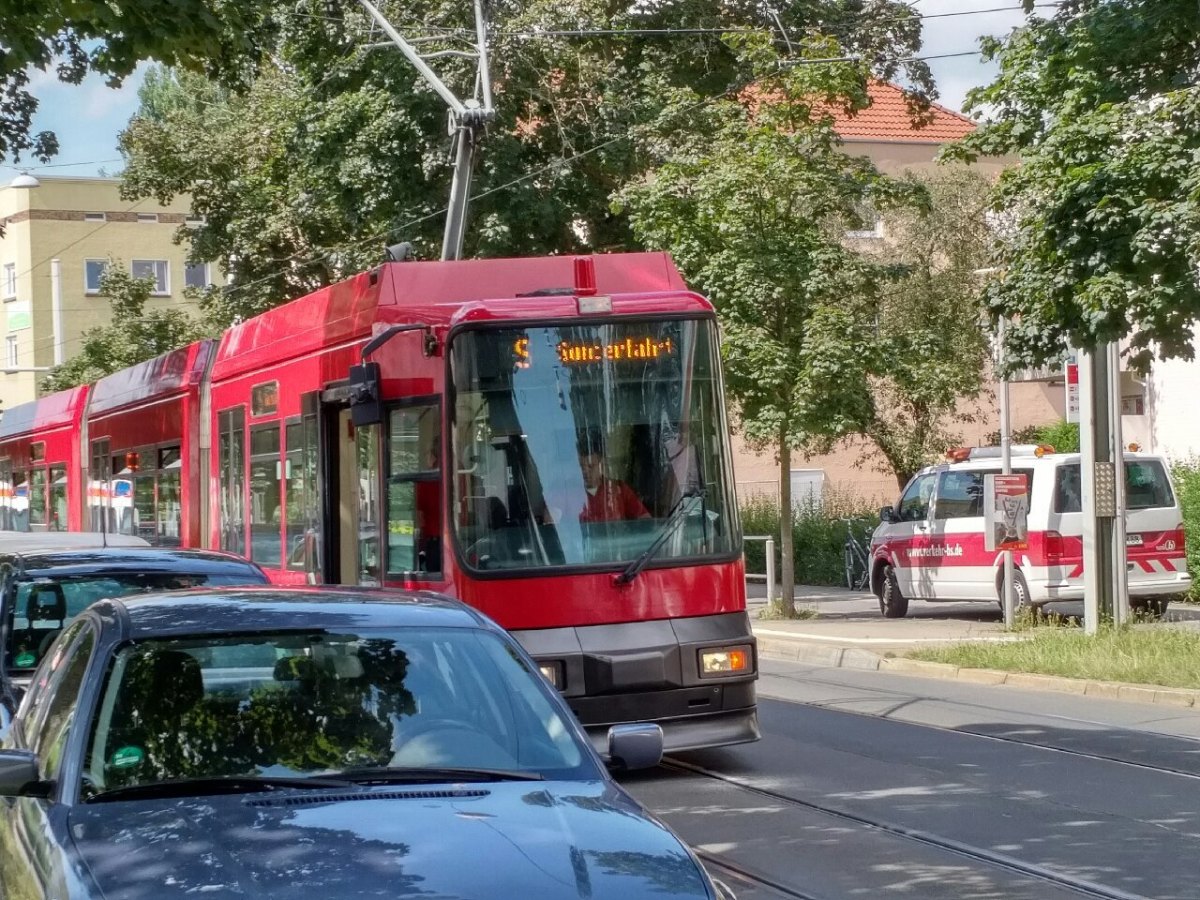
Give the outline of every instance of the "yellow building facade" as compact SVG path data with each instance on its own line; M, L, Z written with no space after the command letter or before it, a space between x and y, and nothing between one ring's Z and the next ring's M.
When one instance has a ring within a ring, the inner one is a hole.
M47 369L74 356L81 348L84 331L112 322L109 300L99 295L99 281L109 263L155 280L151 307L195 305L184 298L184 289L222 283L216 265L187 265L188 245L173 240L181 227L200 223L190 215L186 196L165 207L152 200L130 202L119 197L120 179L37 176L37 187L0 187L0 301L0 410L37 398L39 381Z

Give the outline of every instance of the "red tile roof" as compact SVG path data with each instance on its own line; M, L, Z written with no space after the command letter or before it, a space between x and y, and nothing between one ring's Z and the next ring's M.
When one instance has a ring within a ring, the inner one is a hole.
M977 125L968 118L936 103L931 104L925 119L914 124L914 116L907 106L903 93L899 87L886 82L872 82L869 86L870 106L852 115L848 115L841 109L831 110L834 120L834 128L844 140L858 140L929 143L942 143L958 140L973 132Z

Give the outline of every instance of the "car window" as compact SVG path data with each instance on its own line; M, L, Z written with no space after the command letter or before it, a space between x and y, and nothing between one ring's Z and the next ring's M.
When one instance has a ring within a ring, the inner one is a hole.
M984 515L984 497L985 475L1001 475L1001 469L987 470L949 470L942 473L939 477L934 515L936 520L946 520L958 518L980 517ZM1012 473L1025 475L1031 492L1034 475L1033 471L1028 469L1016 469Z
M38 756L39 776L44 781L56 780L61 766L63 753L77 708L77 700L83 685L95 640L94 629L85 626L78 640L68 649L55 677L48 687L44 713L36 730L30 734L30 747Z
M1169 477L1161 461L1156 459L1126 460L1125 465L1126 491L1126 509L1131 510L1173 507L1175 503ZM1059 465L1056 469L1056 478L1053 509L1057 513L1076 513L1082 511L1081 469L1079 463Z
M928 516L931 495L935 484L936 473L928 473L919 476L911 482L901 498L898 509L900 521L908 522L925 520Z
M263 582L261 576L248 570L244 576L174 573L142 573L130 572L62 578L42 577L17 583L13 601L8 610L8 639L5 655L5 670L30 670L38 664L57 635L91 604L103 599L151 591L169 591L204 586L243 585Z
M594 759L586 753L568 718L541 677L499 636L471 628L339 633L244 634L143 641L120 648L112 661L91 731L85 765L85 794L179 778L328 774L359 767L407 768L468 767L533 771L550 777L596 778Z
M39 727L44 711L44 702L48 696L50 685L65 659L67 650L84 627L84 622L76 622L64 633L63 638L57 645L57 651L44 661L34 674L20 705L18 716L27 735L35 732Z

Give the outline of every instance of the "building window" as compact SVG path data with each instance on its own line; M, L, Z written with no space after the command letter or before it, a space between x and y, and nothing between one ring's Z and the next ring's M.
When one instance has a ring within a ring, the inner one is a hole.
M3 269L3 297L8 298L15 297L17 292L17 286L16 267L15 263L5 263Z
M106 213L102 212L84 212L84 221L89 222L106 222Z
M167 260L145 260L133 259L131 263L131 272L134 278L151 278L154 282L153 295L161 296L170 294L169 273L169 264Z
M202 215L192 214L185 214L185 225L198 226L206 223L206 216Z
M137 221L140 223L158 223L159 218L157 213L137 213Z
M884 237L884 223L878 212L872 204L864 202L855 205L855 213L845 234L847 239L880 239Z
M85 292L89 294L98 294L101 288L101 283L108 261L100 259L87 259L85 262Z
M10 334L6 338L6 355L7 365L11 368L18 366L18 336Z
M210 286L209 267L209 263L200 263L196 264L187 264L185 268L185 286L191 288L197 288L202 289Z

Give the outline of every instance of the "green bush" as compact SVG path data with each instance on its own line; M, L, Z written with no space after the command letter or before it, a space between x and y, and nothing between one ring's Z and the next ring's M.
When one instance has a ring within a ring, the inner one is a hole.
M1200 576L1200 458L1193 458L1189 460L1176 463L1172 466L1172 476L1178 495L1183 517L1187 555L1188 568L1194 579ZM1194 581L1189 599L1200 602L1200 589Z
M821 503L805 502L797 504L793 525L795 584L834 586L845 586L843 548L847 532L846 517L861 520L856 530L863 542L879 521L878 511L882 503L863 499L842 490L826 487ZM747 500L741 507L743 531L748 535L769 535L775 538L775 562L777 579L781 570L780 521L780 508L776 498L757 497ZM747 572L761 574L765 572L765 544L761 541L746 541L745 548Z

